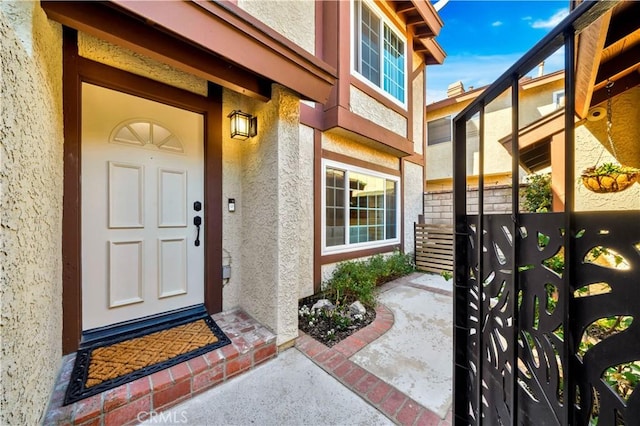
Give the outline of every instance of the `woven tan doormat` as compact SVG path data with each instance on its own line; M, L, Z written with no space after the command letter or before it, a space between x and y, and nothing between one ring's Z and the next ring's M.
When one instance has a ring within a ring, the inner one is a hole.
M229 339L218 326L211 317L207 316L193 321L166 329L106 344L102 343L95 346L79 350L76 356L75 363L65 397L65 405L69 404L116 387L185 361L230 343Z

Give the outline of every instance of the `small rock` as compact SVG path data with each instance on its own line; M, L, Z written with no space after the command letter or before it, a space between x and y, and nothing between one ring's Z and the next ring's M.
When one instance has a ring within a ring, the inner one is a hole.
M335 309L335 306L327 299L320 299L312 306L312 310L318 310L322 309L331 310Z
M363 315L367 312L365 308L360 301L356 301L350 305L349 310L352 315L356 315L358 314Z

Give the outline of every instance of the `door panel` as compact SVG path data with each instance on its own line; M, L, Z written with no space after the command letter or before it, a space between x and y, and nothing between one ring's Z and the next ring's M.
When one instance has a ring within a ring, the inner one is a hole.
M82 83L82 281L83 331L202 303L204 299L204 246L195 246L196 230L192 220L195 215L204 217L204 211L195 212L192 205L196 201L204 202L204 120L202 115L93 85Z

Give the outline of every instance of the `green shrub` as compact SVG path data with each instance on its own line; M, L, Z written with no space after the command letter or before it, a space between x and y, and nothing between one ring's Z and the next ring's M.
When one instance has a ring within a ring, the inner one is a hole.
M524 209L530 212L539 213L548 212L552 211L551 174L534 174L527 177L528 184L529 185L522 190L524 198L523 205Z
M350 261L339 263L332 276L326 283L326 295L337 305L348 305L358 300L367 308L375 308L375 290L377 286L413 272L414 268L411 256L395 251L392 255L385 257L381 255L376 255L364 261Z

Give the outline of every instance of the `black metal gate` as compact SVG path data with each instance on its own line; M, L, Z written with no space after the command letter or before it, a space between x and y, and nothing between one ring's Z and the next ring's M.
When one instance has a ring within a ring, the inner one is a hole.
M627 373L622 367L640 361L640 211L574 212L574 190L575 184L574 167L575 35L613 6L608 2L585 2L460 114L454 120L455 301L454 314L454 408L455 424L524 425L640 425L640 387L622 396L609 379ZM517 170L519 165L518 131L512 133L513 179L512 214L489 215L483 213L483 133L485 106L508 88L512 89L512 127L518 129L518 79L562 44L565 50L565 212L537 214L520 213ZM479 215L468 215L466 195L466 147L467 123L474 117L479 117ZM595 322L613 318L613 331L592 343L585 338ZM604 254L624 260L624 268L611 266L597 260Z

